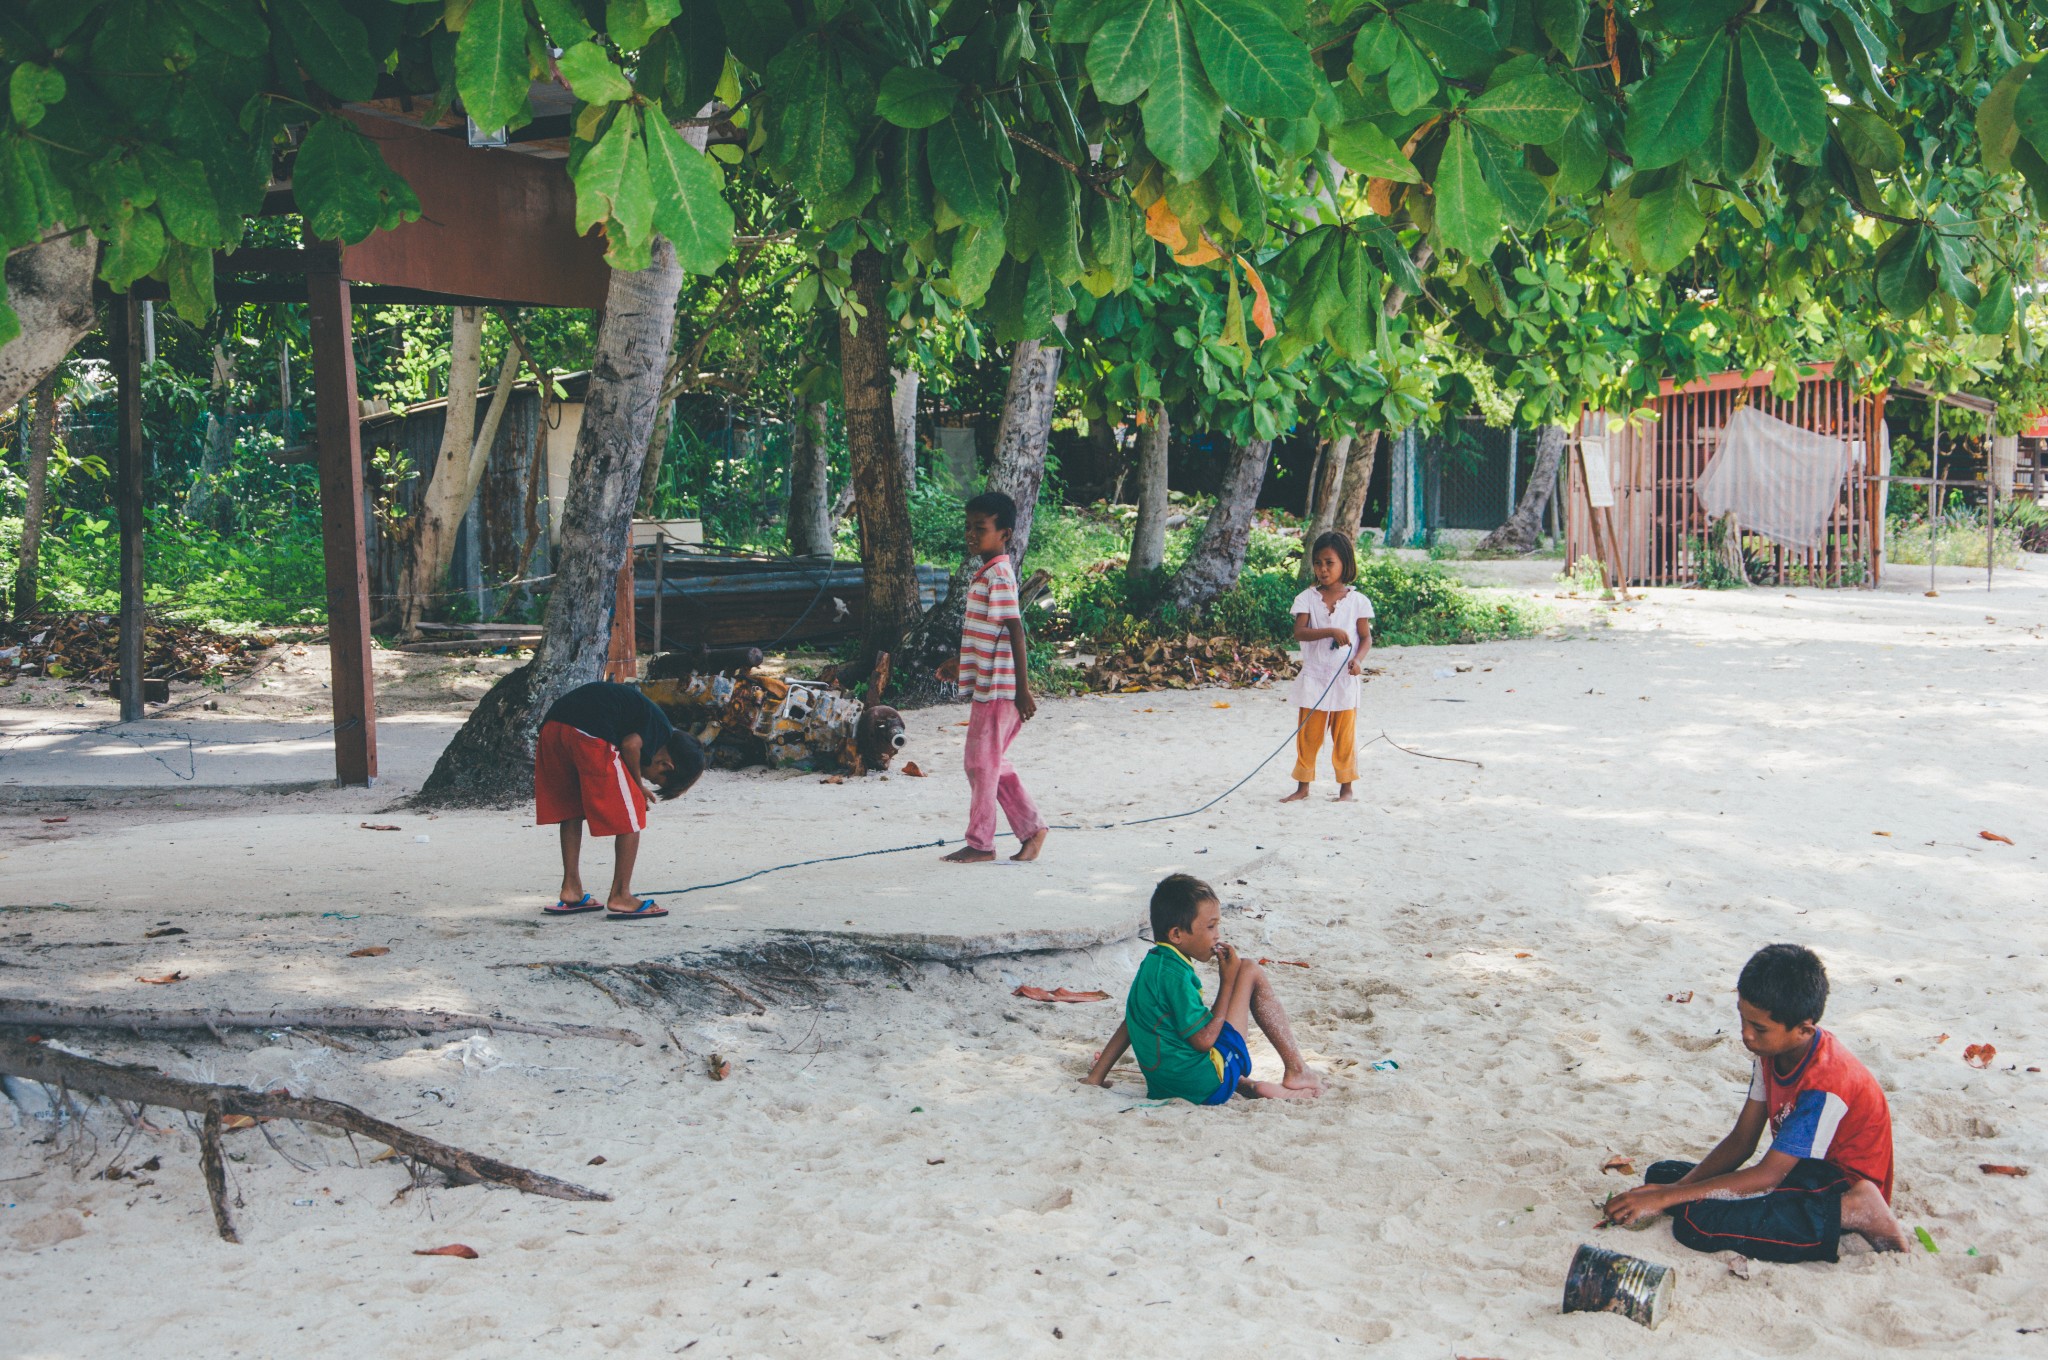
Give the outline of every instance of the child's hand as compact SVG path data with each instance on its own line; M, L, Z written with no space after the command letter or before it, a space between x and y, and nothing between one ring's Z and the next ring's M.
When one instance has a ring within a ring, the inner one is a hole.
M1037 710L1037 706L1034 698L1026 688L1019 686L1016 694L1015 703L1019 716L1021 720L1028 721L1034 717Z
M1642 1219L1655 1215L1667 1207L1662 1196L1662 1187L1646 1185L1613 1195L1607 1202L1604 1209L1607 1221L1622 1226L1629 1226Z
M1360 661L1354 656L1347 665L1347 670L1348 674L1355 677L1362 674L1362 667Z
M1221 977L1226 981L1232 977L1242 965L1242 958L1232 945L1219 941L1215 947L1215 957Z

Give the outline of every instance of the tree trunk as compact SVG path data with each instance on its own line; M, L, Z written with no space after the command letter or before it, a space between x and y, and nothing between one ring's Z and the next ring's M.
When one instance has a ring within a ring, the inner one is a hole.
M1193 552L1168 587L1168 601L1183 613L1193 614L1236 585L1245 561L1254 514L1270 456L1270 440L1256 439L1234 446L1216 505Z
M1169 507L1169 473L1168 450L1170 435L1170 420L1163 404L1148 404L1146 421L1137 430L1137 513L1127 571L1132 580L1143 579L1162 567Z
M859 518L860 557L865 575L865 616L862 646L850 674L866 676L879 654L897 651L920 612L904 467L891 411L892 380L887 345L885 300L887 260L873 248L863 248L852 261L852 288L866 315L856 319L842 315L838 339L844 392L844 424Z
M906 490L914 488L917 478L917 407L920 384L919 374L913 368L894 369L891 407L892 423L898 442Z
M1538 545L1544 512L1556 484L1558 467L1567 442L1567 432L1562 426L1544 426L1539 432L1535 466L1512 516L1477 544L1477 551L1522 554L1533 552Z
M1348 485L1346 475L1354 442L1353 435L1341 435L1329 441L1312 490L1311 509L1304 532L1300 576L1306 580L1312 576L1313 545L1321 535L1338 527L1343 494ZM1344 532L1355 540L1355 528L1345 528Z
M49 460L53 449L59 402L56 395L57 376L52 370L35 389L35 409L27 440L25 504L13 596L15 618L22 619L35 612L39 603L39 544L46 511Z
M85 231L19 251L7 257L4 264L5 296L19 318L21 332L0 348L0 411L14 406L58 366L74 346L99 323L91 289L98 258L98 240Z
M655 505L659 492L666 446L673 426L675 401L660 402L643 463L639 491L636 504L637 513L644 517L654 518Z
M612 272L563 514L556 574L543 623L543 638L532 661L502 678L486 695L443 754L414 802L427 806L478 805L510 806L531 796L535 733L548 707L566 691L599 678L608 652L619 570L626 557L631 516L660 396L682 277L672 246L657 237L648 269Z
M399 631L406 641L417 640L419 623L436 589L444 583L453 555L458 528L477 493L519 370L520 352L517 342L509 342L481 429L477 421L477 389L481 360L482 311L473 307L454 308L444 430L433 469L406 537L406 556L398 585Z
M1341 492L1332 525L1351 537L1356 545L1362 533L1365 510L1382 435L1379 431L1371 431L1354 438L1345 466Z
M1043 478L1057 383L1064 351L1032 339L1016 344L998 432L995 458L988 481L988 490L1006 493L1016 502L1017 520L1011 540L1011 560L1022 580L1022 567L1030 541L1034 512ZM1064 331L1064 316L1056 321Z
M829 489L830 458L827 434L828 408L824 402L807 404L793 426L791 448L791 487L786 518L789 550L793 556L828 558L834 555L833 530Z

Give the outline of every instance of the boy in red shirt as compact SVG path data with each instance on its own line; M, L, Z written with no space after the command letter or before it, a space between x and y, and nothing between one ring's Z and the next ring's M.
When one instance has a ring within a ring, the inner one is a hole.
M1738 987L1743 1044L1757 1058L1747 1100L1733 1130L1699 1164L1664 1160L1649 1167L1644 1186L1616 1195L1605 1206L1608 1220L1625 1226L1655 1213L1671 1213L1676 1240L1699 1251L1732 1250L1750 1258L1779 1262L1835 1261L1841 1232L1858 1232L1878 1251L1904 1250L1904 1233L1889 1206L1892 1187L1892 1137L1887 1101L1873 1076L1831 1033L1816 1028L1827 1000L1828 982L1819 958L1803 946L1774 943L1755 953L1741 972ZM1773 1136L1770 1148L1756 1165L1744 1168L1769 1123Z
M1016 521L1016 504L1007 494L986 491L965 505L965 545L967 553L985 561L970 583L958 661L959 687L973 699L963 761L971 790L966 845L942 858L954 863L992 862L998 805L1021 844L1012 860L1035 861L1049 831L1006 756L1011 742L1036 710L1026 671L1026 638L1018 600L1018 583L1008 550Z

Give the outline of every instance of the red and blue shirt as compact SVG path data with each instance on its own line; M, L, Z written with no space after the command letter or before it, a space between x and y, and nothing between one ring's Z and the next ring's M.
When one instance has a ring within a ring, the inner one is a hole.
M1877 1184L1888 1203L1892 1192L1893 1162L1892 1134L1887 1101L1875 1078L1829 1031L1819 1030L1804 1057L1789 1075L1779 1076L1773 1060L1757 1058L1748 1099L1765 1105L1773 1134L1772 1149L1794 1157L1822 1160Z

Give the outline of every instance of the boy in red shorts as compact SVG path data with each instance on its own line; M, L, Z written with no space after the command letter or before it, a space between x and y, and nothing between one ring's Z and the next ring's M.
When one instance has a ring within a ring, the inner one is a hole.
M1835 1261L1842 1232L1860 1233L1878 1252L1904 1250L1903 1231L1889 1207L1892 1184L1892 1136L1887 1101L1873 1076L1831 1033L1817 1028L1829 988L1821 960L1802 945L1772 944L1754 954L1741 972L1738 987L1743 1044L1756 1058L1748 1099L1732 1131L1698 1164L1667 1160L1648 1167L1645 1186L1616 1195L1605 1205L1608 1220L1625 1226L1656 1213L1670 1213L1676 1240L1698 1251L1733 1251L1752 1258L1775 1262ZM1744 1168L1768 1122L1774 1136L1758 1164Z
M644 920L668 915L650 899L636 898L630 880L648 810L647 786L664 802L680 795L694 784L706 766L703 749L691 735L676 731L663 712L633 685L593 682L564 694L546 713L537 740L535 783L538 824L559 824L564 875L558 901L543 912L562 916L605 910L610 920ZM601 904L582 888L580 852L585 821L595 837L616 837L615 869L608 900Z

